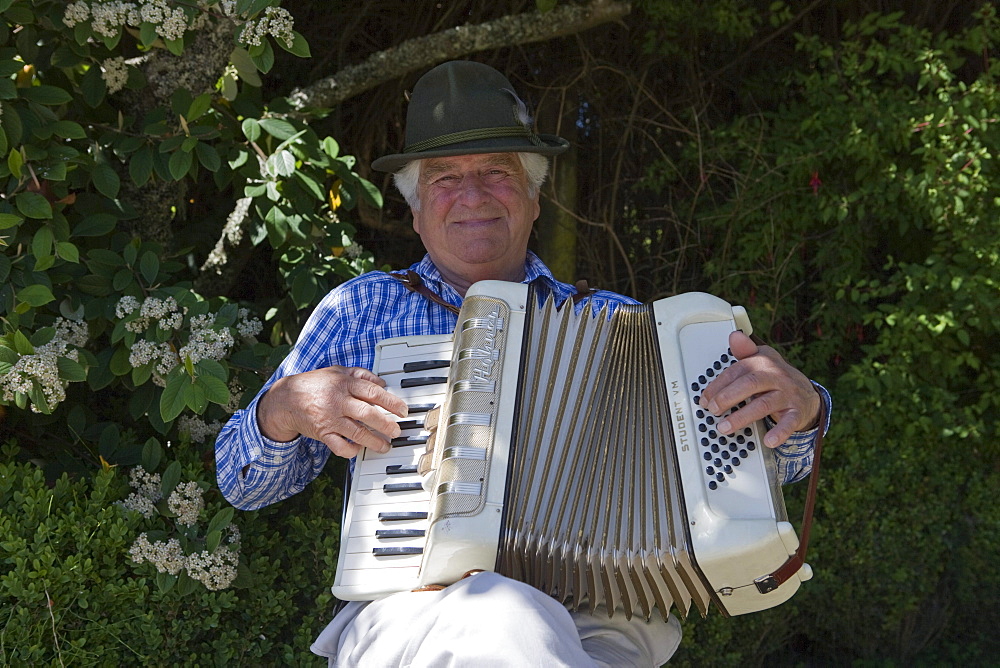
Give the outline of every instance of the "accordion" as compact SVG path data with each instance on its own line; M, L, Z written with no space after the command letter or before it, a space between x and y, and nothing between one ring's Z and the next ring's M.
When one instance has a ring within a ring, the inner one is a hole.
M485 280L472 286L465 299L453 335L390 339L377 345L375 371L411 408L387 455L365 450L356 459L345 509L334 595L341 600L369 600L427 585L454 583L470 570L491 570L534 586L572 608L666 619L672 607L686 615L693 604L704 616L712 605L728 616L768 609L790 598L812 571L802 562L778 582L768 577L795 553L800 542L787 517L772 452L762 444L763 423L728 436L716 433L714 416L699 407L700 391L733 360L727 338L734 329L752 332L745 310L710 295L690 292L644 305L624 305L610 311L561 305L528 285Z

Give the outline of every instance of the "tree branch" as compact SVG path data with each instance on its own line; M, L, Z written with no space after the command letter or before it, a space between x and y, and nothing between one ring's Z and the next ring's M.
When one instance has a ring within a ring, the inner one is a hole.
M409 72L469 54L509 46L548 40L580 32L605 23L619 20L631 11L631 1L592 0L586 5L563 4L548 13L531 12L509 16L472 26L461 26L409 40L389 49L374 54L360 64L345 68L335 74L292 92L289 99L297 109L313 107L331 107L381 84L400 77Z

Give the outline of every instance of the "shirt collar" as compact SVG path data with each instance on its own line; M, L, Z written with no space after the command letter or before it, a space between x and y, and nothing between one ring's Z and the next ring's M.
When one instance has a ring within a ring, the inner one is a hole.
M445 282L440 272L427 253L421 261L411 267L412 270L419 274L425 283L431 283L430 287L448 302L457 305L461 304L462 298L452 286ZM557 284L552 273L539 257L531 251L527 251L524 270L525 276L521 283L529 283L539 278L543 278L553 286Z

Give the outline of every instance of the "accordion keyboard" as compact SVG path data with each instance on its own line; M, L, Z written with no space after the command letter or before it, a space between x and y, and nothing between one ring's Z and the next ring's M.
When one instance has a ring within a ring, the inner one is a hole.
M386 594L415 587L422 559L428 522L429 494L423 487L423 478L417 472L418 458L425 452L428 433L424 423L425 414L444 400L452 351L451 334L443 336L425 336L385 341L377 347L374 372L384 380L389 391L408 402L409 416L399 421L401 436L393 440L391 450L384 454L365 450L357 457L343 526L348 529L346 536L342 536L341 557L342 565L338 572L338 596L348 599L352 590L368 592L381 590Z

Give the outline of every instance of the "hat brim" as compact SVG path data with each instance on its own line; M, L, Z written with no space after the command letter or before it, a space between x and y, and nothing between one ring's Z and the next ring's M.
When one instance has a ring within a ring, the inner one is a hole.
M410 162L421 159L464 155L525 152L551 156L559 155L569 149L569 142L559 136L548 134L539 134L538 137L545 146L540 146L525 139L505 137L489 139L479 139L421 152L401 153L378 157L372 164L373 169L385 172L396 172Z

